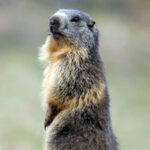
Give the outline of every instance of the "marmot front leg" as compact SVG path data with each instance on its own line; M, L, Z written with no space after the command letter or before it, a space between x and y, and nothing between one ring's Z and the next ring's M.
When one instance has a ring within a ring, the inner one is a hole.
M45 130L46 128L46 127L50 125L53 120L58 113L59 112L57 107L55 106L48 106L46 110L45 120L44 125Z

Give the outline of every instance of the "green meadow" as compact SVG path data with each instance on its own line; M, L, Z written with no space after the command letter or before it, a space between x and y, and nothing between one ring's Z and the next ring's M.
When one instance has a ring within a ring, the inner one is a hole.
M0 150L40 150L43 148L44 134L44 112L42 106L41 86L43 78L43 71L45 67L45 63L38 62L38 54L39 48L44 42L48 33L48 20L51 14L57 10L59 5L52 9L51 2L45 1L45 5L39 1L24 1L20 2L16 0L8 5L7 0L0 5L0 15L4 20L0 26ZM105 64L106 73L107 77L109 92L111 100L111 114L113 128L120 144L120 150L150 150L150 19L148 19L149 7L149 3L138 1L136 3L127 1L117 7L116 7L111 3L100 3L106 7L100 9L96 8L84 8L84 4L82 7L95 18L100 29L100 51ZM74 8L80 8L78 5Z

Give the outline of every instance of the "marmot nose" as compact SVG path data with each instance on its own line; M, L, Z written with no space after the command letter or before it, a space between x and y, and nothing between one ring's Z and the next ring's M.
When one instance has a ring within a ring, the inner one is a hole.
M57 32L57 31L60 26L60 19L57 17L55 16L51 18L50 21L50 28L51 32Z

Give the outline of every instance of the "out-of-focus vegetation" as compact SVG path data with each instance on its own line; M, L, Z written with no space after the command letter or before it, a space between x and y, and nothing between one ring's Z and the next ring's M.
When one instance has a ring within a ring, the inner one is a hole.
M48 32L48 21L50 16L59 8L74 8L89 12L92 17L96 19L100 29L101 36L100 40L101 53L105 62L111 102L112 124L119 141L121 150L150 150L150 121L149 117L150 113L150 31L150 1L146 0L114 0L108 1L104 0L100 1L96 0L63 0L59 1L43 0L44 1L36 0L12 0L14 1L4 0L0 2L0 69L1 67L0 76L0 150L41 150L42 148L44 136L44 130L43 125L44 115L41 106L41 84L43 76L42 73L44 66L37 61L38 49L42 43L43 44Z

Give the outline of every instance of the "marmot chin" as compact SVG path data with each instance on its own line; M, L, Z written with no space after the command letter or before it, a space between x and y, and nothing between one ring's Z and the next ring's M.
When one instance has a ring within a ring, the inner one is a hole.
M43 90L43 101L46 107L45 123L46 135L44 150L118 150L118 146L116 138L112 130L109 106L110 100L108 92L103 63L99 51L99 32L96 23L87 13L76 10L66 9L62 9L58 11L51 17L49 22L50 34L41 49L41 59L48 61L49 63L44 73Z

